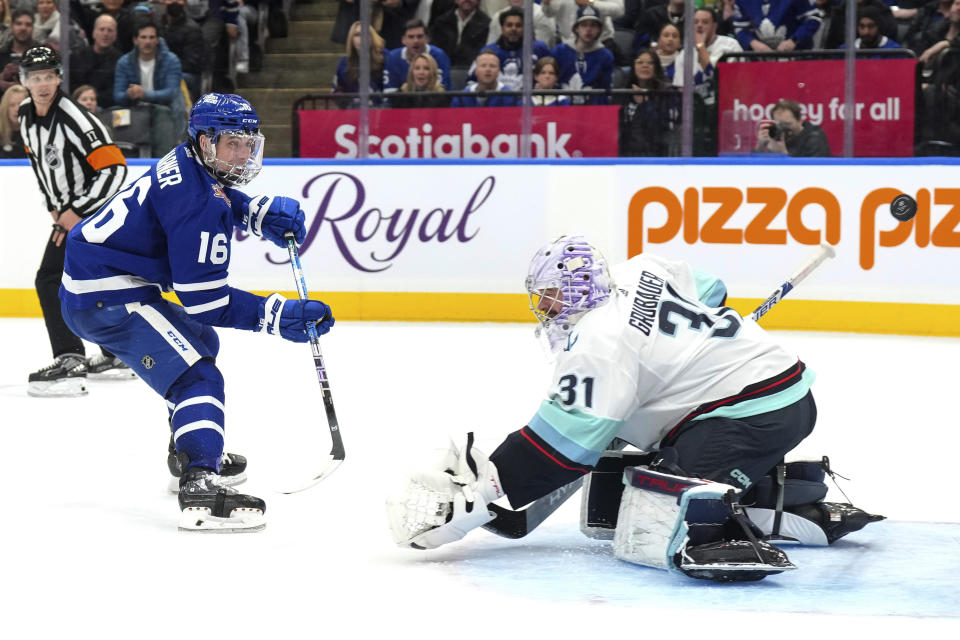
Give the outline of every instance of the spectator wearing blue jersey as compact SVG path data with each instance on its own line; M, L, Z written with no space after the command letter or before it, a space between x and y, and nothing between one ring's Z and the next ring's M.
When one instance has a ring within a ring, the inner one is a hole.
M872 7L863 7L857 10L857 37L854 43L855 49L897 49L902 48L900 44L880 33L879 26L879 12ZM841 50L846 47L845 43L840 45Z
M485 46L483 50L495 53L500 61L500 80L509 90L518 91L522 89L524 61L523 52L524 14L522 9L515 7L511 7L499 13L499 22L501 29L501 35L496 41ZM535 65L538 59L550 55L550 50L542 41L534 40L532 44L532 57L529 64ZM473 80L475 72L472 68L468 80Z
M489 51L482 51L475 60L475 69L476 81L468 84L464 91L476 92L489 91L507 91L506 87L499 79L499 58L493 53ZM513 96L493 96L472 96L454 97L450 106L455 107L482 107L515 106L520 104L520 100Z
M157 26L151 21L143 21L135 25L134 49L119 58L116 68L113 93L114 103L119 106L151 105L152 132L151 141L152 151L155 156L164 154L182 138L186 128L186 115L181 85L181 66L178 57L169 51L164 40L159 38Z
M885 0L856 0L858 9L867 7L871 7L877 10L877 21L880 33L891 39L896 39L898 35L898 27L891 8ZM829 29L823 43L825 49L836 49L845 42L846 34L845 24L846 12L846 7L842 1L838 1L836 6L832 7L829 22Z
M734 24L735 36L745 51L778 51L787 52L797 49L811 49L813 45L813 36L821 26L822 14L810 0L736 0L737 11L734 16Z
M559 64L559 81L562 88L576 91L588 89L611 89L614 63L613 55L600 41L602 22L599 12L591 5L585 5L578 9L576 22L573 27L575 38L574 47L564 43L557 44L552 54ZM571 96L572 104L609 104L609 97L605 96Z
M440 48L430 44L425 24L421 19L412 19L406 23L405 28L401 41L403 46L386 53L385 59L384 86L384 91L389 92L398 90L407 79L411 62L424 53L428 53L437 65L440 76L440 83L447 90L451 90L450 67L450 60L446 53Z

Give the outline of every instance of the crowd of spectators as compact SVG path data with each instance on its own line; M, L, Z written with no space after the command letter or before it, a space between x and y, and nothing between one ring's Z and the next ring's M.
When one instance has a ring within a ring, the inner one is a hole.
M674 93L682 86L684 20L692 19L696 54L693 83L699 112L705 118L715 117L718 59L741 50L782 52L843 48L846 10L843 0L698 0L694 16L686 16L684 0L537 0L532 9L533 52L529 60L523 56L524 0L371 0L370 83L374 106L460 106L473 103L489 106L519 103L513 95L485 97L483 91L520 90L526 66L533 71L534 89L570 90L570 96L535 96L534 104L621 104L621 122L648 121L654 112L663 120L653 129L672 132L678 124ZM70 90L89 84L95 93L98 110L157 104L170 114L175 132L182 131L181 117L190 100L206 90L233 91L235 74L257 69L262 53L249 36L259 2L279 6L282 0L71 0ZM960 0L866 0L857 1L857 49L907 49L923 67L921 114L955 109L954 119L960 122ZM60 48L58 4L52 0L0 0L0 93L19 83L16 62L26 49L41 42ZM338 11L330 38L346 48L333 84L334 93L358 93L360 0L338 0ZM629 89L642 86L649 94L641 102L630 96L582 93L588 89ZM478 96L456 99L434 95L435 90L481 92ZM139 33L143 25L153 25L157 40L155 52ZM638 63L646 75L650 56L658 58L652 81L638 74ZM639 140L631 131L622 142L625 148L640 149ZM930 131L930 136L960 139L960 124L956 132ZM355 107L356 99L337 101L341 107ZM944 118L923 118L926 127ZM647 102L662 102L654 109Z
M263 53L249 35L256 27L258 2L268 3L272 10L283 5L281 0L70 0L70 28L69 51L62 51L61 19L57 0L0 0L0 95L19 85L18 61L26 50L41 43L59 51L69 66L69 86L62 87L70 94L82 87L90 93L94 110L108 126L114 125L113 111L120 109L146 110L149 114L150 152L158 156L176 144L185 131L187 111L191 101L206 91L235 92L235 75L259 68Z
M693 17L685 15L685 0L537 0L532 9L532 53L529 61L523 58L524 11L522 0L370 0L374 18L372 28L382 36L383 46L370 57L385 60L383 79L371 77L371 90L386 92L372 99L377 107L425 104L425 96L412 101L390 93L423 92L426 85L407 78L411 60L422 59L424 79L430 67L438 67L440 91L516 91L522 88L524 66L533 66L533 88L571 91L569 96L533 95L534 105L621 104L621 154L658 155L677 153L676 134L679 124L678 90L683 87L683 44L685 19L693 20L695 116L706 122L716 121L718 61L726 54L844 49L847 8L843 0L697 0ZM900 49L917 58L923 69L921 109L926 109L925 127L943 121L932 112L954 109L954 120L960 122L960 0L849 0L856 2L856 49ZM521 103L516 96L485 96L431 97L430 106L501 106ZM340 0L340 12L331 39L346 43L346 34L359 18L359 0ZM765 150L801 155L818 145L786 144L804 128L786 126L783 144L757 145ZM715 132L705 131L697 138L698 152L715 153ZM644 95L584 93L585 89L644 89ZM352 85L342 82L339 73L333 91L349 91ZM930 136L950 139L951 132L929 131ZM958 123L954 142L960 150L960 127ZM782 107L785 121L793 114Z

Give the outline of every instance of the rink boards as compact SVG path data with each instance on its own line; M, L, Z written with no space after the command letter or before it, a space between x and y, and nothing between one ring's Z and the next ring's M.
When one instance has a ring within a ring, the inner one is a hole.
M776 160L751 158L692 161L520 161L498 160L430 161L338 161L270 160L246 192L289 195L302 201L310 231L301 251L308 285L314 295L331 303L340 319L360 320L525 321L532 318L522 284L529 258L542 243L562 233L584 233L614 262L645 251L680 258L724 278L734 307L747 314L791 273L821 241L835 245L839 256L823 265L766 318L769 328L832 330L960 336L960 288L955 285L960 258L960 190L954 186L957 163L948 160ZM32 281L51 225L31 170L23 161L0 161L0 191L7 232L0 240L0 316L40 316ZM231 285L260 292L279 291L295 297L286 251L238 232L231 247ZM898 223L889 213L889 202L901 191L916 197L920 209L913 221ZM134 160L127 181L145 172L150 163Z

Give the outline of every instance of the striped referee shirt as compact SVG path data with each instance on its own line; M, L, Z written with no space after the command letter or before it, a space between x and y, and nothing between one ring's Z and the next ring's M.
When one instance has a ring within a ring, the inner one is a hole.
M119 190L125 181L127 170L125 159L101 121L59 90L45 117L38 117L32 99L28 97L21 104L18 113L21 133L32 167L46 199L48 209L60 212L71 209L82 218L94 213Z

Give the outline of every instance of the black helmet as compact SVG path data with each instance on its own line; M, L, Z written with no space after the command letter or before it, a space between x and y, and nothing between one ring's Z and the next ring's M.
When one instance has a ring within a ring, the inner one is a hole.
M59 54L51 48L47 46L37 46L29 49L24 53L19 63L21 84L26 85L26 77L29 72L37 70L50 69L56 69L58 75L61 75L61 60Z

